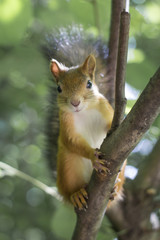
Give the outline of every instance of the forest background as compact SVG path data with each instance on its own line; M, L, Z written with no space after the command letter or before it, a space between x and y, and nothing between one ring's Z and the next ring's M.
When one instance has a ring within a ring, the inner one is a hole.
M49 69L49 64L40 51L39 47L46 31L51 32L54 28L64 27L74 23L83 25L84 29L96 37L100 36L107 41L109 34L111 1L101 0L97 0L97 6L94 5L92 1L82 0L4 0L0 2L0 117L0 161L5 163L33 177L33 183L23 180L17 176L13 169L4 169L0 164L0 239L3 240L48 240L52 239L59 240L65 240L70 239L74 228L76 218L73 209L67 207L55 198L38 188L34 178L49 186L55 186L55 180L51 177L51 172L45 159L43 154L45 146L45 136L44 136L46 112L48 87L51 75ZM141 92L158 67L159 63L160 41L160 5L158 0L132 0L130 6L131 19L129 45L127 70L126 77L126 96L128 100L127 104L126 113L130 110ZM128 159L128 166L126 170L127 181L131 181L135 176L142 161L152 150L160 134L160 117L158 117L152 126L132 153ZM106 239L111 240L117 238L112 228L110 223L105 217L97 239L101 240ZM153 214L151 220L160 225L160 210Z

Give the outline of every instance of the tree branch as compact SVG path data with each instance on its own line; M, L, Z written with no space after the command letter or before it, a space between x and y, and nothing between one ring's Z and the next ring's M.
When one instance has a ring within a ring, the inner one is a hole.
M114 207L107 209L106 214L106 215L109 219L110 223L111 221L112 227L114 229L118 236L118 240L123 240L123 235L128 228L128 222L125 217L124 205L124 201L118 201L114 206Z
M115 91L115 109L114 116L110 132L114 131L120 124L122 121L124 117L125 108L126 104L125 91L125 80L126 64L127 60L128 44L129 32L130 18L130 14L127 12L126 12L123 10L121 14L120 27L119 41L118 54L117 65Z
M112 134L113 136L106 139L103 144L101 149L108 155L108 151L110 151L111 150L106 148L109 148L107 147L112 145L112 148L115 148L117 154L114 153L114 158L118 162L120 157L121 159L121 155L125 157L125 159L139 141L144 133L148 130L150 126L160 112L160 91L157 90L160 89L160 66L145 88L134 106L130 112L116 131Z
M112 224L113 227L117 233L120 233L118 237L119 240L126 240L134 234L135 238L140 240L140 236L139 232L142 232L141 237L147 239L145 234L149 233L149 239L152 239L152 235L155 235L155 229L152 229L151 226L148 226L148 223L150 223L150 217L155 208L160 208L156 204L158 203L154 201L155 195L160 187L160 155L159 156L160 150L160 139L159 139L150 155L145 159L142 166L139 170L137 177L131 182L126 184L124 190L125 188L125 196L124 200L117 203L114 208L112 208L107 211L107 215ZM159 239L158 237L154 239ZM143 222L143 229L142 225Z
M160 67L150 81L144 90L136 103L130 112L122 123L112 134L112 135L105 139L101 149L106 155L106 159L109 170L107 175L104 180L94 172L88 187L88 195L89 195L87 212L79 212L78 214L76 227L73 236L73 240L77 240L81 239L86 240L95 239L96 235L101 223L103 217L106 210L107 203L117 175L119 168L122 163L140 140L143 135L149 128L157 116L160 112L160 91L156 91L160 88Z
M5 176L5 175L13 177L14 176L18 177L24 180L29 182L34 185L38 188L45 192L45 193L50 195L58 200L62 201L62 197L59 195L56 187L50 187L38 180L28 175L21 171L16 169L9 165L5 163L0 161L0 170L2 169L3 171L0 176L1 177Z
M150 220L151 213L155 211L157 201L155 201L155 197L157 193L159 188L160 176L159 172L160 170L160 157L159 153L160 145L160 138L156 144L151 154L144 161L142 166L139 170L137 177L132 181L125 185L125 196L124 201L119 203L121 205L116 209L112 208L108 213L109 218L111 221L116 231L120 233L118 239L121 240L128 240L128 239L132 240L139 239L137 240L152 239L158 239L160 229L154 228L153 227Z
M99 87L101 93L110 101L111 105L114 105L114 99L115 87L116 69L117 61L118 49L119 33L120 19L120 15L124 7L124 1L122 0L113 0L112 3L111 16L110 35L108 44L109 54L107 60L106 68L107 72L105 82L103 79L103 81ZM107 88L107 93L106 91Z
M156 194L156 189L159 190L160 190L160 137L153 150L144 162L143 166L140 168L137 176L134 181L134 188L139 189L147 190L148 194L149 194L150 190L152 194Z

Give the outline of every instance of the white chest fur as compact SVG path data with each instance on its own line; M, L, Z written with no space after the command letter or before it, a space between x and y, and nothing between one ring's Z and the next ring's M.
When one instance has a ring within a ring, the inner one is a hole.
M101 145L106 135L107 131L106 121L102 115L101 113L94 109L88 109L90 110L79 111L81 112L76 112L74 115L74 125L77 132L77 133L81 134L83 138L87 141L92 148L100 148Z

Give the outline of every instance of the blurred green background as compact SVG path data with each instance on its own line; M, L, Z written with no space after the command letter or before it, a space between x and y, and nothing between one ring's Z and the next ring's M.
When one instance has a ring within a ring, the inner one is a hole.
M50 186L55 186L55 181L52 179L51 174L43 154L45 144L44 131L47 101L48 84L50 76L49 68L49 64L43 56L39 49L39 45L45 31L52 31L52 29L68 25L74 23L82 24L87 32L91 32L96 36L101 35L107 42L109 30L111 1L101 0L97 0L99 15L98 21L91 1L83 0L1 0L0 3L0 150L0 160L21 171ZM32 184L18 177L13 176L12 172L4 170L0 167L0 240L67 240L71 238L75 223L75 215L72 208L65 206L60 202ZM130 9L131 17L131 22L129 46L126 80L128 84L126 88L126 95L128 99L127 111L129 111L136 99L158 67L160 62L160 5L159 0L132 0ZM126 175L131 178L134 178L134 174L137 170L139 164L152 149L160 133L160 117L158 117L154 124L133 152L129 159L129 166ZM98 236L99 240L111 240L116 238L108 220L105 218Z

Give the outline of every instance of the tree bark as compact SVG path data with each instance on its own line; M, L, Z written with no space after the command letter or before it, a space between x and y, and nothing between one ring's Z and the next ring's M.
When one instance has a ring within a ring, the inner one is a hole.
M118 207L110 209L107 214L116 232L122 234L118 234L118 239L121 240L136 240L136 239L140 240L144 240L144 239L148 240L152 239L153 240L158 240L160 235L160 228L158 229L153 228L150 221L150 217L157 207L158 202L160 207L160 201L156 201L156 195L160 189L160 138L156 144L151 154L144 160L136 178L125 186L125 197L123 202L120 202Z
M124 117L126 103L125 92L125 81L126 65L127 61L128 45L129 32L130 18L130 14L124 10L123 10L121 14L120 22L120 26L119 45L118 49L117 68L116 74L115 93L115 108L114 115L111 128L110 133L114 131L121 123Z
M122 123L109 137L105 139L101 149L103 153L107 156L105 157L107 166L109 170L107 175L105 178L98 175L94 172L88 187L88 208L86 212L78 212L77 217L77 222L75 230L73 236L73 240L77 240L81 239L86 240L95 239L98 230L101 224L104 214L106 210L107 203L109 199L111 191L114 185L115 180L121 165L126 158L140 140L143 135L148 129L160 112L160 91L156 91L160 88L160 67L150 81L144 90L136 103L128 115Z
M107 75L106 73L107 77L105 80L105 82L103 81L99 87L100 91L106 98L110 100L111 105L115 105L114 104L115 95L114 97L115 92L115 88L116 70L117 62L118 50L119 36L120 16L121 13L124 8L124 0L113 0L112 3L111 15L110 34L108 45L109 53L107 60L106 67ZM106 91L107 88L107 93Z

